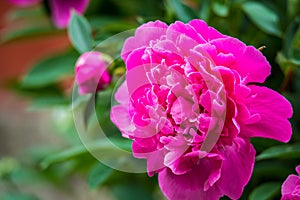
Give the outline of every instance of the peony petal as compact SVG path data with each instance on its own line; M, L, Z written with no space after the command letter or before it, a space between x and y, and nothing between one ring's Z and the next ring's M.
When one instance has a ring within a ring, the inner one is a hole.
M120 86L115 94L115 97L116 101L122 105L126 105L128 104L130 99L128 90L127 83L128 82L124 81L121 86Z
M148 175L153 177L154 173L160 172L163 169L165 168L164 161L165 150L163 149L159 149L161 150L157 150L151 153L149 153L149 155L147 159L147 167Z
M300 182L300 177L293 174L291 175L289 175L282 185L281 191L282 195L289 194L293 193L293 192L295 188Z
M126 76L127 84L129 95L130 96L134 95L132 94L148 86L149 88L150 84L147 75L146 75L144 67L140 66L127 71ZM137 95L136 97L138 97Z
M296 167L296 171L299 176L300 176L300 165L299 165Z
M256 49L252 46L247 46L242 42L237 39L229 37L230 38L225 38L213 40L209 42L215 46L219 54L231 54L235 57L236 61L229 66L223 65L229 62L225 60L219 63L217 61L216 65L219 65L227 67L231 69L237 70L242 77L246 83L252 82L256 82L263 83L268 76L270 75L271 71L271 67L266 59L260 51ZM211 55L215 61L219 60L213 55Z
M54 22L55 25L59 28L63 28L67 26L69 22L71 15L71 10L73 9L77 12L81 14L85 11L88 5L89 1L90 0L51 0L50 2L49 0L51 10L52 18Z
M255 151L253 147L249 141L245 139L240 138L236 138L232 146L224 146L224 149L221 151L224 158L222 167L221 176L219 182L217 182L218 186L222 192L222 194L226 195L232 199L238 199L242 194L244 188L250 179L254 165L255 159Z
M142 49L137 49L132 51L131 53L127 58L126 63L125 61L127 71L129 71L135 68L139 68L138 67L142 68L144 67L143 60L141 59L144 54L145 50L145 48L140 48ZM138 58L140 59L135 59Z
M171 114L173 119L176 124L180 124L189 117L189 115L191 112L193 104L189 101L184 98L185 97L179 96L173 104L170 114Z
M257 123L249 124L241 124L242 133L248 137L260 137L274 139L283 142L287 142L290 140L292 133L292 128L290 123L288 120L292 115L293 111L290 103L282 96L276 92L270 89L263 87L252 85L248 87L251 89L251 95L254 95L252 101L246 104L251 114L259 114L261 119Z
M204 43L205 41L200 34L197 33L195 29L191 25L182 23L183 22L177 21L176 22L170 25L167 31L166 35L167 39L171 40L174 42L178 41L181 35L185 35L189 40L195 41L195 44L200 43Z
M188 24L192 26L198 33L199 34L201 34L201 37L207 42L208 42L214 39L221 38L225 38L229 36L223 35L215 29L213 27L209 27L205 22L206 21L195 19L195 20L191 20Z
M123 137L129 138L128 137L129 133L135 130L135 127L131 124L131 120L130 120L128 112L127 107L117 105L119 106L113 106L111 110L110 117L113 123L119 128L123 135Z
M201 199L218 200L222 195L221 191L216 187L212 187L205 191L204 187L205 183L209 178L210 173L211 174L212 169L211 167L215 165L207 158L200 159L199 165L194 164L192 170L182 175L176 175L168 168L166 168L160 172L158 177L159 181L159 185L162 191L167 198L171 200L192 200Z
M160 38L161 36L165 34L168 26L164 23L158 20L154 22L149 22L141 26L135 31L135 35L134 36L127 39L126 40L123 46L122 53L121 51L121 56L124 61L126 61L128 56L133 50L148 46L151 40L156 40Z

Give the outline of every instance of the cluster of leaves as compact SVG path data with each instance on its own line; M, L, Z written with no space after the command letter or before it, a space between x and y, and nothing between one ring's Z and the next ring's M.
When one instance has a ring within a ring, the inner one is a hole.
M84 17L73 14L68 30L69 37L73 46L64 53L59 55L52 55L36 64L14 88L21 93L31 97L33 108L48 107L59 108L61 112L67 113L65 119L59 124L65 128L60 128L65 147L37 148L22 156L25 159L17 160L10 158L0 159L0 183L7 187L9 192L3 195L1 199L34 199L38 198L26 194L22 196L22 191L16 191L14 185L42 182L60 187L68 182L70 177L75 174L80 174L86 178L90 188L108 187L116 199L144 199L162 199L155 178L151 179L145 174L132 174L119 172L100 163L93 157L81 143L73 122L71 112L77 109L83 110L83 128L93 127L95 123L99 123L108 137L116 146L130 151L130 143L121 137L119 132L110 121L109 116L113 89L117 82L113 82L108 89L92 96L89 95L73 98L73 107L71 95L61 84L74 76L74 67L76 60L81 53L92 50L98 44L117 33L134 28L145 22L158 19L170 23L179 20L186 22L195 18L200 18L224 34L230 35L258 48L264 45L263 53L272 65L272 75L268 78L266 85L280 92L290 100L294 109L294 114L291 120L293 125L293 138L288 144L282 144L278 142L266 139L253 139L253 143L257 152L256 163L252 178L247 186L241 199L253 199L258 200L280 198L280 187L285 178L294 171L295 166L300 163L300 94L300 1L294 0L218 0L214 1L206 0L166 0L162 1L152 0L141 1L137 0L91 0L89 8ZM31 19L32 23L14 32L8 32L3 42L8 42L30 36L45 34L51 34L58 31L49 24L45 27L33 20L33 16L46 16L42 8L33 10L16 10L11 20L19 18ZM114 151L110 149L110 145L101 140L91 144L92 150L106 152L111 159L115 159ZM124 64L117 59L110 65L110 71L115 81L124 71ZM115 41L114 51L118 51L122 46L122 41ZM96 114L93 119L94 110Z

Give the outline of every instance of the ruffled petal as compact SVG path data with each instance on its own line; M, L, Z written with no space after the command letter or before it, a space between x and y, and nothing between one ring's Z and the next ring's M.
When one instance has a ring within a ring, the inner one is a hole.
M144 148L139 147L136 143L133 143L133 147L134 157L139 158L146 158L147 160L147 171L149 176L153 176L154 174L159 172L163 169L165 168L164 161L165 150L163 149L154 150L151 152L144 152L140 153L138 152L139 150L144 151Z
M122 105L126 105L128 104L130 99L128 90L127 83L128 82L124 81L121 86L120 86L115 94L115 97L116 101Z
M116 106L112 107L110 115L110 117L113 123L119 128L123 135L123 137L129 138L128 137L128 135L135 130L135 126L132 125L131 120L128 113L127 107L118 105L119 106Z
M276 140L283 142L287 142L290 140L292 133L292 128L290 123L288 120L292 115L293 112L291 104L280 94L270 89L263 87L252 85L248 87L251 89L252 100L246 104L251 114L256 114L260 115L260 119L258 122L251 124L242 124L242 133L248 137L259 137L268 138Z
M300 166L299 164L296 168L296 171L300 177Z
M296 186L300 183L300 177L293 174L291 175L289 175L287 179L286 179L282 185L281 191L282 195L290 194L294 191Z
M209 175L212 173L212 169L213 163L211 163L209 159L205 158L201 159L198 165L194 164L192 170L182 175L176 175L168 168L166 168L160 172L158 178L160 187L162 191L167 198L171 200L189 200L202 199L217 200L223 195L221 191L216 187L211 187L206 191L205 184L208 179L209 179Z
M195 19L196 20L191 20L188 24L192 26L197 32L199 34L201 34L201 37L208 42L214 39L221 38L225 38L229 36L223 35L215 29L213 27L209 27L203 20Z
M244 188L249 181L251 177L254 165L255 159L255 150L249 141L245 139L240 138L236 138L232 146L225 146L221 153L224 158L222 166L221 177L218 183L217 183L219 188L222 192L224 194L232 199L238 199L242 194Z
M125 61L127 60L127 57L133 50L148 46L150 41L159 39L161 36L165 34L168 27L166 24L158 20L154 22L149 22L141 26L135 31L135 35L134 36L127 39L126 40L123 47L121 54L122 59Z
M211 55L216 63L216 65L219 65L227 67L231 69L237 70L244 80L245 83L256 82L263 83L268 76L270 75L271 71L271 66L261 52L252 46L247 46L242 42L235 38L227 37L229 38L216 39L209 42L214 45L217 51L217 55ZM229 58L231 63L232 57L230 56L231 54L235 58L235 62L228 66L228 60ZM228 58L224 55L228 54ZM225 66L224 64L225 61Z
M183 22L177 21L176 22L170 25L167 31L166 35L167 39L169 39L175 42L178 41L179 37L182 35L188 36L187 37L187 38L196 42L198 42L194 44L201 43L202 43L206 42L199 33L197 33L195 29L191 25L182 23Z

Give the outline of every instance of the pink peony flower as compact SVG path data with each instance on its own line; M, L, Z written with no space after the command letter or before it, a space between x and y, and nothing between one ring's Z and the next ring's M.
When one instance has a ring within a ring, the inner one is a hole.
M106 88L109 83L110 83L111 79L110 75L106 69L107 65L107 63L103 60L102 55L100 52L92 51L91 52L87 52L81 55L77 61L75 67L75 78L78 85L78 91L81 95L89 93L93 93L99 90Z
M300 199L300 166L299 164L296 168L296 172L298 173L298 176L294 175L293 174L288 176L286 180L284 182L281 189L282 196L281 200L296 200Z
M123 136L133 140L132 150L135 157L147 159L147 169L150 176L157 172L161 190L167 198L172 200L217 199L225 195L233 199L238 199L242 194L244 188L251 176L255 159L255 151L248 138L255 137L269 138L285 142L289 141L292 132L290 123L287 119L292 116L292 109L290 104L286 99L276 92L263 86L257 86L256 83L263 83L270 74L271 67L260 51L251 46L247 46L237 39L222 34L201 20L193 20L188 23L176 22L168 26L164 23L159 21L151 22L143 25L136 30L135 35L126 40L121 55L126 65L126 80L120 87L115 95L118 104L111 109L111 120L120 130Z
M71 17L71 11L73 8L76 12L80 13L83 13L86 9L88 5L89 1L90 0L49 0L49 5L51 12L52 19L56 27L61 28L67 27ZM9 0L12 4L16 4L15 5L24 7L29 6L36 4L42 0Z
M53 0L49 1L49 7L50 5L52 19L56 27L61 28L68 26L71 16L71 10L73 9L77 12L81 14L85 11L89 3L89 0Z

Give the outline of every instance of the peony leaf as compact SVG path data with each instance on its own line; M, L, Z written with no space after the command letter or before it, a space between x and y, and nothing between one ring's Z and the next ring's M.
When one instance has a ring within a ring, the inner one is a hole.
M62 31L54 28L50 22L42 6L33 6L35 7L21 8L14 8L10 13L9 11L6 20L7 26L1 30L1 34L0 43L7 43L12 42L16 40L27 38L32 38L38 36L56 34Z
M258 161L267 159L286 158L300 158L300 144L293 144L289 145L285 145L275 146L268 149L264 151L256 157L257 162Z
M262 200L275 199L273 198L280 194L280 190L281 184L280 182L269 182L261 185L254 189L249 196L249 200Z
M95 103L97 100L97 96L94 92L89 99L86 105L84 112L84 124L87 129L88 125L88 122L91 116L95 110Z
M93 168L89 174L88 179L88 183L91 188L95 188L101 186L110 176L114 171L115 170L101 163L97 163Z
M27 38L32 38L38 36L45 35L49 35L54 34L60 32L57 30L53 29L53 28L48 26L44 23L45 24L34 24L30 25L13 30L7 30L3 31L3 33L2 37L0 41L2 43L7 43L12 42L16 40Z
M5 193L1 195L0 198L2 200L38 200L38 198L34 196L26 194L14 193Z
M212 8L215 14L221 17L225 17L228 16L229 12L229 8L228 1L224 0L216 0L218 1L213 1Z
M21 86L25 88L40 88L54 83L58 81L62 78L67 75L72 75L74 71L74 68L75 62L77 58L77 54L73 53L70 53L59 55L54 56L50 58L44 60L34 66L24 78L21 83Z
M256 25L263 31L269 34L277 36L281 36L282 32L279 27L279 17L276 12L266 6L260 2L248 1L250 2L244 2L242 6L243 10L246 14L252 21L255 25Z
M31 104L29 108L31 110L35 110L48 107L66 106L69 105L70 101L68 98L63 95L57 94L48 94L50 95L45 95L37 96L33 98Z
M77 12L73 11L71 20L69 24L68 31L69 36L72 43L76 50L80 53L83 53L92 50L93 47L92 30L89 23L88 22L84 17L77 14L75 13Z
M289 15L290 19L292 19L299 14L300 6L300 1L298 0L288 0L287 3L287 14Z
M141 184L130 182L130 184L115 184L111 189L112 193L113 193L117 200L140 200L142 196L143 198L141 199L146 200L152 200L157 199L153 197L151 191L149 191L149 188L147 188Z
M297 39L296 36L297 36L297 32L300 32L300 16L298 16L291 22L287 28L284 39L283 50L283 54L287 57L289 58L291 53L291 51L295 45L293 43L298 40Z
M196 16L193 10L189 7L182 3L182 1L178 0L170 0L168 1L170 6L174 11L179 19L185 23L189 21L194 18L196 18Z
M111 102L112 93L113 91L109 88L106 89L106 90L99 92L98 92L96 96L97 96L95 104L95 108L94 108L96 113L98 122L101 127L101 128L105 134L105 135L110 136L114 136L115 133L119 132L119 131L116 126L112 123L110 118Z
M200 7L199 11L199 15L198 13L200 19L202 19L207 22L209 22L210 8L211 1L207 0L203 0Z
M252 176L252 180L257 179L261 180L263 179L267 179L268 177L272 177L272 179L277 180L283 180L290 174L294 172L295 171L291 169L286 162L287 161L279 160L268 160L264 161L258 162L255 164L255 167Z
M35 18L36 19L44 18L45 17L47 13L45 11L44 7L40 6L35 6L31 7L23 8L18 7L14 8L11 12L8 13L8 19L11 23L12 22L16 20L29 19L31 20Z
M124 139L109 139L110 143L106 141L101 141L101 140L94 143L90 144L88 149L94 153L97 152L106 152L106 156L109 157L114 158L117 156L121 157L123 155L116 155L116 151L112 148L117 148L114 146L116 146L123 149L127 151L131 151L131 141ZM42 162L41 165L43 168L47 168L51 165L73 159L79 156L86 154L90 154L90 153L85 146L81 145L79 146L73 147L67 150L57 153L45 158Z
M0 179L6 176L11 173L15 170L16 170L19 164L18 161L13 158L9 157L4 157L0 159Z

